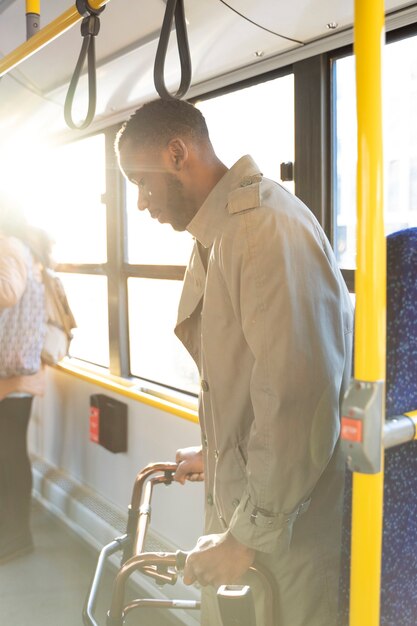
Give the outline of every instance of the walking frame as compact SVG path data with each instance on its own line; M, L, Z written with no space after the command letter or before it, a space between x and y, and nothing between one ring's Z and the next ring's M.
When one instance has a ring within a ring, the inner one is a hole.
M184 569L187 553L182 551L172 552L144 552L145 538L150 521L152 493L154 486L159 484L170 485L177 467L175 463L161 463L148 464L137 474L128 511L127 533L115 539L101 550L83 611L83 621L85 626L99 626L94 616L99 590L107 558L119 551L123 551L122 564L116 575L109 609L107 613L106 626L123 626L126 616L135 609L146 608L200 610L200 602L193 600L138 598L125 605L125 590L130 576L137 571L153 579L160 585L170 584L175 586L180 572ZM254 610L249 587L240 585L224 585L218 589L219 606L224 626L256 626ZM264 626L275 626L275 581L266 568L260 565L254 565L250 569L259 579L265 589L265 609L266 621Z

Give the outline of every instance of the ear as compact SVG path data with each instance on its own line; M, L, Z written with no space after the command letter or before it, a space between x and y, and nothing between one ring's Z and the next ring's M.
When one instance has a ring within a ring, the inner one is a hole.
M179 170L183 169L184 165L188 159L189 153L187 146L182 139L178 138L174 138L169 142L167 147L170 161L175 169Z

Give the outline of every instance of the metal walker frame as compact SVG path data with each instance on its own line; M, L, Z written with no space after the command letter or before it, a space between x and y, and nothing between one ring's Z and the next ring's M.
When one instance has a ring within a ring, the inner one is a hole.
M100 553L96 568L83 611L83 622L85 626L99 626L94 616L100 586L106 561L113 554L123 550L122 564L115 578L110 606L107 616L106 626L123 626L126 617L132 610L142 608L157 608L199 610L201 605L199 601L146 598L138 598L125 605L125 589L131 575L137 571L153 579L160 585L168 584L175 585L179 574L184 568L187 553L181 551L164 553L160 552L144 552L145 540L150 521L152 495L154 486L161 484L170 485L177 467L175 463L161 463L149 464L137 474L133 488L131 502L128 508L128 519L126 533L104 546ZM265 567L257 565L250 568L259 578L265 590L265 602L266 626L274 626L275 606L276 597L275 588L275 581ZM223 605L229 607L238 602L244 585L224 586ZM238 623L233 617L233 610L227 610L227 615L222 611L224 626L231 626ZM255 626L252 620L246 625L239 621L239 626Z

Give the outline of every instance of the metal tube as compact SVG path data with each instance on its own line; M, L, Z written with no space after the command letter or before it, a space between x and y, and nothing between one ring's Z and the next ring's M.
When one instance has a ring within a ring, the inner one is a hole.
M141 502L142 494L143 487L145 482L151 474L158 472L170 472L175 473L178 464L172 463L153 463L155 464L150 464L144 468L137 474L134 485L132 494L131 503L131 508L134 510L138 510Z
M176 558L175 554L167 553L145 553L138 556L134 556L125 563L119 571L114 581L113 590L110 609L108 613L108 618L115 620L123 618L124 609L124 599L126 583L130 575L135 571L142 569L147 566L161 564L165 567L176 566Z
M40 0L26 0L26 38L28 39L38 32L40 28Z
M384 29L384 0L355 0L355 39L358 133L358 164L357 197L358 201L356 294L355 347L355 379L373 382L385 380L386 310L386 253L383 220L383 165L382 142L381 69L381 57ZM353 482L351 569L350 616L350 626L379 626L383 503L383 471L374 474L364 474L354 473ZM381 406L381 420L385 412Z
M116 539L101 550L94 575L93 579L83 612L83 621L86 626L99 626L94 617L94 613L96 605L99 588L104 568L107 558L116 552L121 550L123 546L129 538L125 535Z
M145 542L147 530L150 523L151 515L151 501L154 485L159 484L166 484L167 478L163 475L162 475L149 479L145 486L145 492L139 510L139 516L133 544L133 555L137 555L145 551Z
M189 610L198 610L202 607L200 601L188 600L178 600L174 599L170 600L156 599L136 599L124 607L124 614L125 616L134 609L143 608L167 608Z
M83 18L74 5L49 24L41 29L27 41L19 46L0 60L0 77L4 75L9 71L14 68L62 34ZM90 4L92 8L97 9L107 4L110 0L90 0Z
M40 27L40 15L33 13L26 13L26 36L27 40L33 36L39 31Z
M276 605L278 596L278 592L275 578L272 575L267 568L259 564L250 567L250 570L254 572L259 578L265 591L265 626L275 626L278 613Z
M150 522L151 508L150 502L151 500L153 488L153 481L151 480L146 483L144 497L140 509L139 517L133 545L133 554L137 555L144 552L144 545L148 526Z
M404 415L400 415L389 419L390 420L385 421L383 435L383 446L385 450L390 448L414 440L416 435L416 425L412 418Z

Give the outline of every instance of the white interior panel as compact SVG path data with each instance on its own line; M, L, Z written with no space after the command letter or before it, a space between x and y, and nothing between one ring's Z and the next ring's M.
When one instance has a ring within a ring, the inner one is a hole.
M174 462L177 448L200 444L200 430L197 424L131 399L125 398L89 383L64 374L56 370L48 369L47 391L43 399L37 399L30 424L29 439L31 453L67 474L103 498L120 511L126 511L131 499L133 484L138 471L152 462ZM152 528L170 544L189 550L203 531L203 511L204 489L202 482L183 486L176 483L168 487L155 488L153 501ZM89 439L89 402L90 394L104 393L128 404L128 451L124 453L112 453Z

